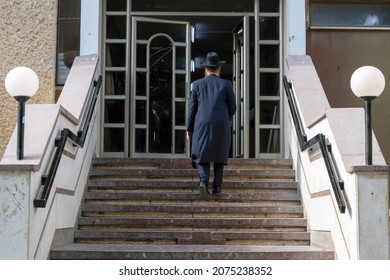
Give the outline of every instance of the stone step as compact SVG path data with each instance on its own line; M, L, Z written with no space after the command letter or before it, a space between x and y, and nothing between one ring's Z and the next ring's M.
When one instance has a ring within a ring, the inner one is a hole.
M173 180L169 181L151 180L116 180L100 178L95 179L90 179L88 183L88 190L97 189L136 189L142 188L149 189L158 189L162 188L167 189L185 189L198 190L198 180L191 179L189 180ZM223 185L224 189L235 190L239 191L251 189L260 190L292 190L297 191L298 187L297 183L293 181L286 182L282 181L270 182L253 182L224 180Z
M123 204L111 203L103 205L99 203L93 203L89 204L83 204L81 207L82 216L90 216L94 215L98 216L107 215L124 215L140 213L144 215L158 214L171 215L188 214L192 215L201 214L223 214L230 215L236 213L247 215L253 215L290 214L294 214L303 217L303 207L299 205L297 206L289 206L285 205L281 206L259 206L247 203L243 204L231 203L217 204L210 205L200 204L190 205L182 203L174 203L170 205L162 204L157 204L153 205L147 204Z
M116 159L110 158L111 159L103 158L95 158L93 161L93 169L108 168L128 168L128 167L140 169L154 169L158 168L167 169L192 169L191 160L187 158L162 159L150 158L120 158ZM238 168L243 169L271 169L275 168L280 169L292 169L292 160L286 159L248 159L230 158L227 165L224 167L227 169L234 169Z
M165 178L170 181L181 180L184 178L197 178L198 174L196 170L192 169L135 169L115 168L105 169L102 168L98 169L93 169L90 173L90 179L103 178L115 178L123 180L123 178L136 179L149 179L147 180ZM242 180L243 177L248 180L265 179L276 179L295 180L295 174L294 170L284 169L255 170L241 169L228 169L224 171L224 179L229 182L229 178L233 177L237 180Z
M220 244L236 245L240 244L265 245L310 245L310 234L306 232L269 232L234 230L228 231L224 230L212 231L174 230L158 230L154 229L136 230L101 230L97 231L91 230L76 231L74 236L77 243L99 243L106 244L110 243L133 244Z
M251 245L168 245L142 244L70 244L65 246L52 249L50 255L50 259L55 260L88 260L86 259L95 260L334 260L334 252L330 251L325 251L320 248L312 246L273 246Z
M122 200L128 203L141 200L146 200L147 202L162 201L172 201L176 202L185 201L199 201L199 191L189 192L172 192L174 193L166 192L140 192L90 192L86 193L84 198L86 202L94 200L107 201L117 201ZM263 202L267 201L300 203L300 197L298 193L287 193L265 194L259 194L240 192L242 193L231 193L223 192L217 197L210 197L209 201L219 202L224 201L234 201L239 202L254 201Z
M79 217L78 222L79 229L86 228L135 228L166 227L209 228L258 228L276 228L280 229L289 228L293 228L299 230L306 230L307 222L305 218L224 218L224 219L209 217L211 218L177 218L171 217L167 218L163 217L159 218L151 217L118 217L112 216L108 217L105 216L101 217Z

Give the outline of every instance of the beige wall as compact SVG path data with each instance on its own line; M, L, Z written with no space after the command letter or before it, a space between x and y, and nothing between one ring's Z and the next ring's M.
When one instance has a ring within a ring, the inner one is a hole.
M55 80L56 54L57 14L57 0L41 0L37 1L27 0L21 1L0 1L0 158L1 158L11 135L15 127L17 119L17 104L15 100L9 96L4 87L4 80L8 72L13 68L19 66L26 66L31 68L37 73L40 80L40 86L38 92L28 103L39 103L41 104L54 103Z
M373 101L372 106L373 115L372 120L373 128L388 165L390 161L390 111L389 107L390 103L390 30L308 30L307 37L307 54L311 56L315 65L331 106L336 108L353 107L363 107L363 102L354 95L350 87L350 78L354 71L358 68L365 65L371 65L380 69L384 74L388 84L380 97Z

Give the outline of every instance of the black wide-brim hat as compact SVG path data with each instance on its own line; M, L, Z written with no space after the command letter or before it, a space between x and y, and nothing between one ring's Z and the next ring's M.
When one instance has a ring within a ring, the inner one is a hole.
M226 63L226 61L220 61L219 59L219 55L217 53L213 52L209 52L206 57L206 61L200 64L205 67L217 67L222 65Z

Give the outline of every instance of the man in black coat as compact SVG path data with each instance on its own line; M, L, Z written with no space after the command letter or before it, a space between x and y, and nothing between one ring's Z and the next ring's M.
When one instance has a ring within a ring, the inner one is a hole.
M221 65L226 61L220 61L218 54L214 52L207 53L206 61L201 65L205 67L205 77L194 82L192 85L187 121L187 140L192 139L191 156L192 160L196 165L198 170L200 181L200 194L203 199L207 199L209 194L207 189L210 175L210 163L214 163L214 170L213 195L221 193L221 189L224 165L227 164L230 148L231 136L230 121L236 111L236 104L234 92L230 81L220 78Z

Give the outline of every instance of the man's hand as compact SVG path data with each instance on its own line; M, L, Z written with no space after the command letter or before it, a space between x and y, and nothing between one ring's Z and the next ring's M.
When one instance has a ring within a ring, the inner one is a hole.
M192 136L192 132L191 131L187 131L187 140L190 141Z

